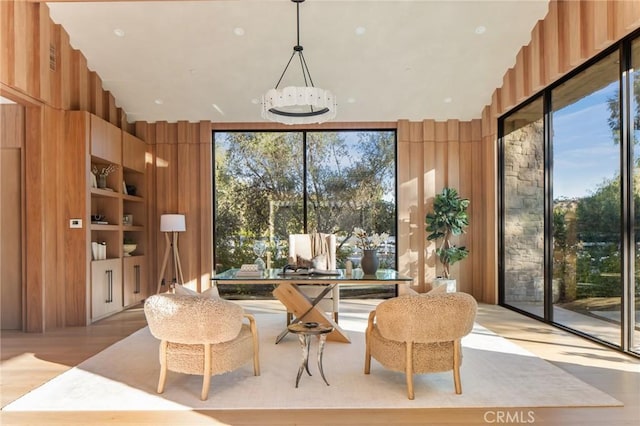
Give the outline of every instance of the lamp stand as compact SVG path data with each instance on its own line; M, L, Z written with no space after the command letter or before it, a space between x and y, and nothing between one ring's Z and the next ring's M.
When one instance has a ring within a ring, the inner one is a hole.
M172 238L169 237L169 232L165 232L166 246L162 266L160 272L158 284L157 288L157 292L159 295L162 284L169 257L171 251L173 255L174 276L177 281L178 277L180 279L179 283L183 285L184 281L178 250L178 232L172 232Z

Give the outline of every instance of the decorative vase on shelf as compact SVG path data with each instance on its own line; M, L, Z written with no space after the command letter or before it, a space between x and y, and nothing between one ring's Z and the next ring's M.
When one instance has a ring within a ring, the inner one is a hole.
M377 250L373 249L363 249L363 255L360 262L362 270L365 275L373 275L377 272L379 265L379 259L377 254Z
M107 184L107 175L101 174L100 173L97 177L97 184L98 188L102 188L102 189L106 188Z

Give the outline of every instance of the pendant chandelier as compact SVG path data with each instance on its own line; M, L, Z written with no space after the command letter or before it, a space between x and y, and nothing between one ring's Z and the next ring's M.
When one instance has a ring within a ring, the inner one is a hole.
M297 26L297 43L293 48L293 52L274 88L267 91L262 98L262 117L272 121L290 125L299 124L308 124L321 123L335 118L337 110L336 98L330 91L315 87L303 54L303 48L300 44L300 22L299 5L306 0L290 0L296 4ZM301 67L304 86L288 86L281 89L279 87L291 63L297 54Z

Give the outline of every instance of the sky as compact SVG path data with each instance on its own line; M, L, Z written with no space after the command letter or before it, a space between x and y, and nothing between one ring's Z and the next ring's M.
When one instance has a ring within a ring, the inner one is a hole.
M618 89L618 83L614 82L608 86L572 104L553 113L553 198L576 198L591 195L604 181L619 177L620 165L620 145L613 142L613 134L607 122L610 113L607 106L607 99L614 95Z

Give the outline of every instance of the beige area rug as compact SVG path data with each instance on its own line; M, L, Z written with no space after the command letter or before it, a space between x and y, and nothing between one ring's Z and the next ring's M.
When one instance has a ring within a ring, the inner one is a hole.
M140 330L5 407L6 411L91 411L223 409L388 408L543 407L622 406L621 402L478 325L463 341L462 395L455 395L451 372L415 376L415 401L407 400L404 374L385 370L373 359L371 375L363 375L365 314L343 314L340 321L352 339L352 344L327 342L324 355L324 371L330 386L324 385L315 362L316 343L312 344L311 377L304 374L297 389L294 385L301 356L301 350L296 336L289 335L277 346L273 341L284 324L284 315L259 313L256 317L260 335L261 376L253 376L250 364L234 372L213 377L208 401L200 401L201 377L169 373L165 393L161 395L156 394L159 366L157 353L158 343L145 328Z

